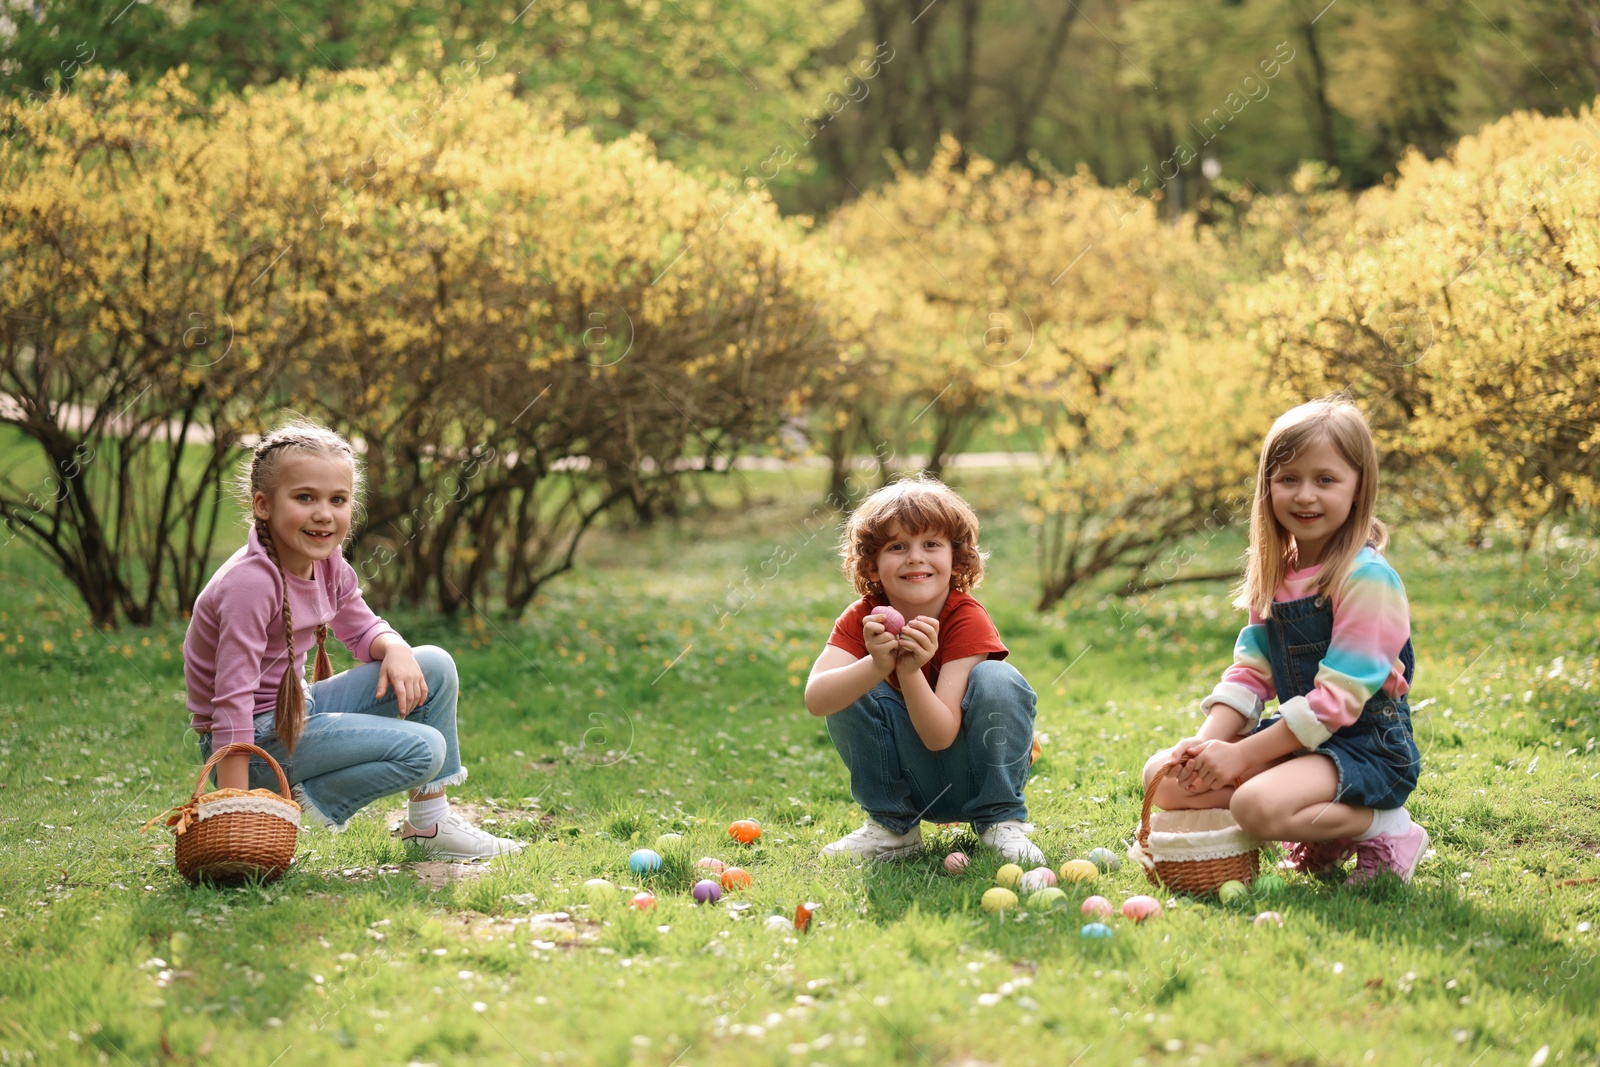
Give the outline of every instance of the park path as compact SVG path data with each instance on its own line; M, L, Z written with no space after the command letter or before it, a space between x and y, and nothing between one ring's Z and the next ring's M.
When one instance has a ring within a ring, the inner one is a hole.
M946 468L981 469L1037 466L1041 458L1034 452L987 451L958 454L945 463ZM826 456L808 455L789 459L773 456L736 456L732 468L743 471L794 471L827 470L832 464ZM66 431L82 433L92 423L96 410L84 405L68 404L57 407L55 421ZM12 396L0 393L0 422L26 422L23 406ZM185 437L186 443L209 444L213 437L210 427L191 424ZM552 466L558 470L582 470L590 467L588 456L572 456L559 461ZM107 421L107 432L113 435L133 429L135 421L119 415ZM175 440L182 429L180 421L170 420L160 427L164 440ZM922 455L905 456L906 467L913 470L925 467L929 457ZM678 461L679 469L693 469L702 466L699 460L683 458ZM257 441L256 435L241 435L237 443L242 448L252 447ZM725 458L713 460L712 470L726 470L729 466ZM876 465L876 456L859 456L857 464ZM353 444L358 451L365 451L364 443L357 439Z

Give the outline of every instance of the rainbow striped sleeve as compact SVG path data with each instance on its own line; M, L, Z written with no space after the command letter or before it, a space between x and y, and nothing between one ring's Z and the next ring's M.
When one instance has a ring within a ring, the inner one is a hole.
M1367 701L1382 688L1399 697L1408 689L1398 657L1409 636L1409 606L1399 575L1375 550L1365 549L1334 599L1334 622L1330 644L1317 673L1313 690L1304 697L1282 703L1282 716L1302 743L1313 750L1336 731L1358 720Z
M1276 697L1267 647L1267 630L1262 620L1252 611L1247 624L1241 631L1236 641L1233 662L1211 694L1202 701L1202 708L1208 711L1214 704L1222 704L1234 709L1246 718L1245 731L1252 729L1260 717L1266 702Z

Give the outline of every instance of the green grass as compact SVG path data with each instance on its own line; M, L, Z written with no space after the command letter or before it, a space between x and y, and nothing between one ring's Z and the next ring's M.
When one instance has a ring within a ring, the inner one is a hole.
M805 714L798 687L848 594L832 560L832 532L805 530L818 481L778 475L715 483L740 508L638 533L602 532L586 545L582 570L552 586L523 620L387 613L411 641L451 648L462 673L461 731L472 778L455 792L532 846L479 879L426 889L384 830L395 803L360 814L344 836L306 831L294 870L277 884L240 890L188 889L173 872L170 836L137 825L187 795L199 764L182 703L181 623L105 634L89 629L58 579L23 549L0 554L0 849L0 1062L293 1064L352 1055L356 1063L874 1063L1527 1064L1545 1044L1551 1065L1598 1062L1596 934L1578 924L1600 921L1595 574L1561 555L1523 560L1502 550L1435 558L1402 533L1393 556L1413 598L1419 740L1427 763L1410 808L1431 830L1438 853L1410 887L1329 888L1296 878L1271 905L1286 916L1282 929L1251 925L1260 907L1182 901L1142 928L1118 920L1111 942L1082 942L1077 912L986 916L977 906L997 863L982 855L961 879L941 872L942 851L974 844L954 828L917 859L869 869L820 862L816 847L860 822L821 722ZM1033 539L1016 512L1017 487L1003 471L965 477L994 554L981 596L1039 695L1045 750L1027 790L1039 841L1056 864L1100 844L1117 849L1139 813L1138 769L1146 755L1193 725L1194 707L1226 664L1238 620L1221 585L1176 585L1134 605L1087 590L1047 616L1034 615ZM687 847L649 880L660 901L649 914L586 902L582 881L599 875L632 887L627 852L674 829ZM692 906L690 861L705 854L740 862L756 881L714 909ZM823 904L809 935L766 926L805 899ZM735 817L759 818L767 832L754 848L731 843L724 828ZM1126 866L1094 887L1115 901L1148 887ZM1240 542L1220 537L1191 566L1226 565ZM529 917L557 912L577 922L535 932ZM762 568L780 547L797 558Z

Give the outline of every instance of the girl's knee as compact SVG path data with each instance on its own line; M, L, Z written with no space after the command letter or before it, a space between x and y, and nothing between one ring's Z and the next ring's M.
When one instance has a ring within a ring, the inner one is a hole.
M413 648L413 653L431 688L441 684L455 685L458 681L456 664L451 654L445 649L436 645L424 645Z
M1247 782L1236 789L1229 803L1229 809L1238 825L1247 834L1262 841L1278 836L1275 831L1278 807L1282 805L1265 790L1252 789Z
M446 757L447 749L445 738L437 729L418 723L408 751L403 760L407 767L416 771L418 784L423 784L436 778L442 769Z
M1152 780L1162 767L1168 763L1172 749L1168 748L1159 751L1149 758L1143 768L1142 783L1144 788L1148 789ZM1158 799L1169 783L1165 781L1158 788Z
M1173 777L1169 776L1156 785L1152 798L1153 806L1163 810L1174 810L1192 807L1191 798ZM1149 759L1144 769L1144 789L1149 790L1150 782L1166 763L1169 750L1164 750Z

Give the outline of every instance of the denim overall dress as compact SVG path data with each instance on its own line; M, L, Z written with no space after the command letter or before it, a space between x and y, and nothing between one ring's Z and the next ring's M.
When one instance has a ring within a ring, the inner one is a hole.
M1414 738L1409 706L1405 696L1394 698L1380 688L1369 698L1357 720L1331 734L1314 752L1331 758L1338 772L1335 802L1378 809L1401 808L1417 785L1421 756ZM1265 620L1273 680L1280 703L1313 692L1317 671L1330 646L1334 620L1331 598L1314 596L1273 604L1271 617ZM1399 655L1408 689L1415 671L1414 653L1409 637ZM1279 713L1262 720L1256 730L1266 729L1282 717Z

